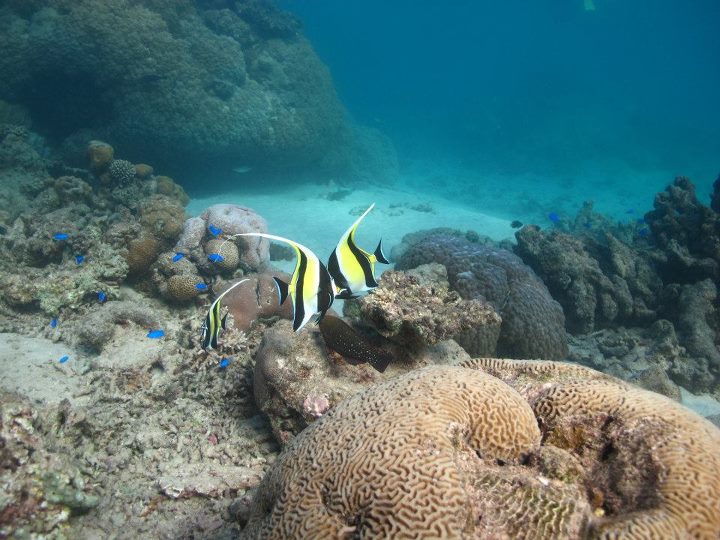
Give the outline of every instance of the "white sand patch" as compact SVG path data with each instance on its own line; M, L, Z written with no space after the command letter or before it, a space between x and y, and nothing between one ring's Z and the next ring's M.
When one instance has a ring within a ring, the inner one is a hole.
M684 388L680 386L681 394L681 400L682 404L698 413L702 416L710 416L720 414L720 403L710 395L706 394L695 395Z
M10 333L1 333L0 338L0 389L19 394L38 404L55 404L67 398L74 404L82 403L85 399L83 395L84 382L80 373L86 369L86 360L64 343L56 343L44 338L36 338ZM70 359L61 364L58 360L67 355Z
M459 203L411 191L374 187L355 190L342 200L328 200L327 195L334 190L318 185L304 185L293 189L279 188L264 193L236 191L225 195L192 200L188 207L190 214L197 215L212 204L225 203L243 205L252 208L267 220L271 233L290 238L310 248L322 259L327 259L343 233L359 215L357 210L364 210L374 202L377 206L365 219L358 230L357 239L360 246L369 251L373 251L381 237L386 254L408 233L435 227L448 227L463 230L472 230L497 240L513 237L514 230L510 226L510 221L494 217Z

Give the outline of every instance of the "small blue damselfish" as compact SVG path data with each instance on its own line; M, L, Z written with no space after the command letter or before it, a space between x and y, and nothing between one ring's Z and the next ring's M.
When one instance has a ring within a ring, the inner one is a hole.
M62 363L60 364L67 362L69 359L70 358L69 355L64 355L59 359L59 363Z
M553 222L556 223L560 221L560 216L555 212L550 212L548 215L548 219Z
M65 240L69 238L69 235L66 233L57 233L53 235L53 239L58 240L58 241Z
M215 225L209 225L208 228L209 232L214 236L217 236L221 234L222 233L222 229L219 228L214 226Z
M204 291L208 289L208 285L203 282L200 282L195 285L196 289L200 291Z
M212 262L217 263L224 261L224 257L221 254L217 253L212 253L208 255L208 259Z
M52 328L56 328L58 324L58 320L57 318L53 318L50 323L50 327Z
M223 358L219 363L219 368L223 369L227 367L230 364L231 360L227 358Z
M85 260L85 256L83 255L77 255L76 254L75 259L77 265L81 265L84 261Z
M98 300L100 303L104 303L107 299L107 296L105 292L101 291L100 290L97 294Z
M147 337L151 339L157 339L161 338L165 336L165 332L161 329L156 329L158 330L152 330L148 332Z
M177 262L182 259L185 255L185 254L181 252L177 252L172 258L172 262Z

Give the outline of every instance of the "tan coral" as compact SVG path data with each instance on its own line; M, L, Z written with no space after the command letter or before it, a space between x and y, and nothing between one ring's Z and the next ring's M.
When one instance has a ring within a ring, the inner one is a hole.
M181 186L175 183L173 179L167 176L157 176L155 179L157 193L163 195L176 199L182 206L186 206L190 199L187 194Z
M153 235L143 234L141 237L133 240L129 243L126 258L130 274L136 276L147 271L156 259L160 250L160 243Z
M182 275L174 275L169 278L167 282L166 289L168 298L177 302L187 302L197 297L199 292L196 285L203 280L197 276L180 274Z
M231 272L238 268L240 259L238 248L233 242L220 239L212 239L206 243L205 248L206 255L217 254L221 255L223 259L217 262L213 262L216 268L223 272Z
M143 202L139 209L139 220L142 225L156 237L172 245L177 239L182 231L185 220L185 212L183 207L174 199L166 196L158 195L154 195L148 200Z
M277 538L339 538L343 537L394 538L459 538L471 532L482 516L476 514L467 485L475 478L474 472L481 463L497 468L496 461L509 464L517 463L539 445L540 434L531 409L518 393L494 377L458 367L435 366L417 370L375 386L342 402L299 435L275 463L259 488L248 526L243 533L248 537Z
M498 377L517 389L529 401L543 429L545 443L567 448L579 457L590 476L589 480L598 486L596 506L600 512L606 511L608 515L589 524L592 538L717 538L720 522L720 431L708 421L666 397L633 386L590 369L560 362L477 359L465 364Z
M153 174L154 170L152 166L143 163L139 163L134 165L136 177L143 180L149 178Z
M114 150L112 146L104 142L96 140L92 140L88 144L86 151L90 169L97 173L105 170L111 163L114 157Z

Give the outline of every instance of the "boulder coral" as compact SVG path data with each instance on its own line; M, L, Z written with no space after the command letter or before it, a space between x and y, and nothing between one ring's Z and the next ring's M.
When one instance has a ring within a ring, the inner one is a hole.
M378 384L339 403L292 441L268 471L246 516L245 538L363 537L374 538L623 538L715 538L720 526L720 429L671 400L578 365L555 362L484 358L464 361L461 366L433 366L414 371Z
M590 538L715 538L720 528L720 456L717 451L720 444L720 430L707 420L668 398L639 388L593 370L576 365L545 361L534 362L490 359L477 359L464 363L469 367L481 370L502 380L519 391L531 406L543 433L543 443L567 450L579 459L585 471L584 481L595 512L587 527Z
M229 204L216 204L207 209L199 216L205 221L205 231L210 226L216 227L222 231L221 236L223 238L242 233L255 232L268 232L267 223L264 218L248 207ZM266 239L255 237L236 237L231 240L237 245L240 252L240 264L248 270L260 270L269 260L269 243ZM183 238L178 244L186 245Z
M41 101L45 106L33 116L37 119L52 118L44 128L63 138L78 130L101 128L102 135L131 156L178 170L210 161L224 163L227 171L239 156L249 156L268 167L296 168L319 162L348 127L330 76L306 39L298 32L269 32L266 28L285 27L288 16L266 1L221 2L161 1L139 3L125 0L115 2L57 0L41 2L4 2L0 7L0 73L0 98L34 107ZM43 92L28 102L28 88ZM87 95L102 96L90 101Z
M540 445L540 433L530 407L518 393L497 379L479 372L455 367L427 367L377 385L342 402L297 437L272 466L258 489L248 524L243 534L244 538L311 538L371 537L378 538L460 537L469 533L480 516L474 515L467 487L472 481L472 469L498 463L517 464Z
M497 346L495 354L520 358L539 358L562 359L567 355L567 338L564 326L565 320L561 306L550 295L547 288L530 267L524 264L521 259L509 251L482 244L442 230L406 236L396 264L397 269L409 269L425 263L436 262L445 266L451 288L459 293L465 299L479 299L491 304L502 320Z

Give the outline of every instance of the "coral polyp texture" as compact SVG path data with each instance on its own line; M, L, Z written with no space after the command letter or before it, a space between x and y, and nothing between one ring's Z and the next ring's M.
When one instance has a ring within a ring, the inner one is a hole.
M470 533L478 516L474 515L467 486L472 480L471 470L485 463L518 463L539 445L540 433L530 407L518 393L497 379L476 371L447 366L423 368L386 382L345 400L297 437L275 463L259 487L249 523L244 532L245 538L332 538L351 537L392 538L457 538Z
M517 389L528 400L543 431L543 444L561 448L576 456L585 470L585 483L593 497L594 506L604 517L592 519L587 529L591 538L717 538L720 526L720 430L711 423L666 397L636 387L590 369L575 365L544 361L533 362L490 359L477 359L463 363L496 376Z
M720 527L720 431L708 421L668 399L582 366L549 361L486 359L464 360L460 366L434 366L416 370L376 385L339 403L292 441L271 468L257 490L243 535L247 538L570 538L716 538Z

